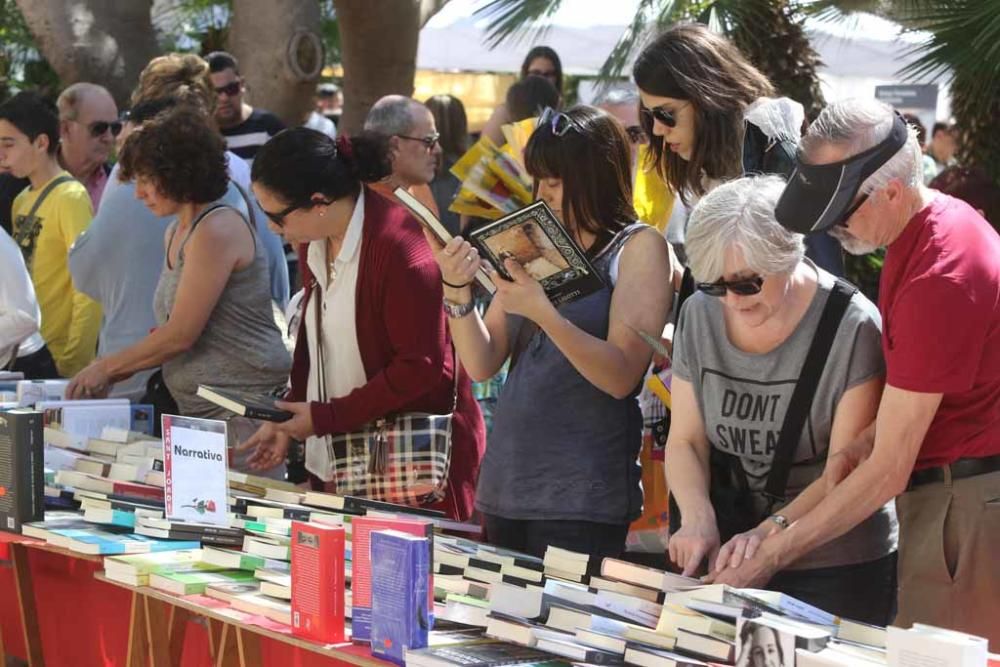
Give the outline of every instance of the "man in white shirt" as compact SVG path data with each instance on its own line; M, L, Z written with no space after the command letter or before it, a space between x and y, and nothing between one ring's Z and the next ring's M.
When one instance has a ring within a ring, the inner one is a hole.
M7 232L0 228L0 369L7 368L15 358L26 359L39 352L46 346L39 332L41 316L31 280L23 260L22 254L18 246Z

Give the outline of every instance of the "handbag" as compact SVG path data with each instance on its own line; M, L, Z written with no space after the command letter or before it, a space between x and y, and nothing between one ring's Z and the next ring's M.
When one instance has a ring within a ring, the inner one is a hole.
M763 493L767 501L767 507L762 513L756 510L752 491L740 458L710 446L709 469L710 475L709 498L714 510L721 541L723 545L734 536L755 528L778 507L786 502L787 483L793 462L796 445L800 437L837 330L856 288L845 281L837 279L825 306L790 400L776 445L774 455ZM681 515L675 499L670 497L670 531L675 532L681 527Z
M408 412L378 418L357 431L325 436L332 468L332 477L337 493L398 504L417 506L441 501L445 496L452 455L452 420L457 405L459 369L457 355L453 349L454 367L453 399L451 412L447 414ZM320 291L314 282L313 288L316 294L316 338L319 400L326 403L325 368L322 340Z

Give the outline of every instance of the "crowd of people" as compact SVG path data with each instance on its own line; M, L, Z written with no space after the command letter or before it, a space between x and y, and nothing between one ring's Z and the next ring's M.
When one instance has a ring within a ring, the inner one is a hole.
M924 622L987 636L999 651L1000 570L990 564L1000 541L1000 251L995 190L977 171L953 165L956 137L952 127L935 125L926 148L913 125L880 101L853 98L831 104L807 125L801 105L787 98L726 39L699 25L677 25L648 44L634 65L634 83L605 92L593 105L564 106L562 62L553 50L537 46L482 134L501 145L503 124L539 117L522 158L538 199L544 201L602 277L602 289L556 307L519 263L508 258L491 300L478 291L479 252L458 233L482 221L446 213L460 183L447 171L471 143L462 102L453 96L386 96L373 104L360 134L341 135L318 109L303 126L287 129L275 115L249 104L238 64L230 54L161 56L147 65L124 115L97 83L73 84L53 103L26 91L0 105L0 214L0 362L31 377L68 377L70 398L124 396L181 414L228 420L235 467L281 477L298 458L311 488L336 491L334 438L399 413L451 414L451 457L445 494L433 506L462 521L478 515L487 541L539 555L552 545L600 557L622 555L630 526L650 500L639 461L653 410L642 395L649 373L671 368L670 406L656 405L657 436L672 500L666 558L677 570L715 582L777 589L843 616L878 624ZM196 395L200 383L277 396L292 419L261 424L229 414ZM844 280L843 251L863 255L886 247L877 305ZM443 246L391 194L402 187L441 217L456 237ZM320 89L322 105L338 104L339 90ZM649 337L664 343L654 360Z

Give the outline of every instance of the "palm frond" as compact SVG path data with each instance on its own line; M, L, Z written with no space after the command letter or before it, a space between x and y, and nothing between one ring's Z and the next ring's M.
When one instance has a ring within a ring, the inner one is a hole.
M517 42L540 37L546 31L546 26L538 23L541 19L548 18L558 10L561 5L561 0L492 0L474 12L474 16L490 19L486 41L487 48L493 48L507 40Z
M620 77L635 54L651 36L676 21L678 12L683 10L684 0L640 0L636 14L628 27L615 45L599 72L600 80L605 81Z

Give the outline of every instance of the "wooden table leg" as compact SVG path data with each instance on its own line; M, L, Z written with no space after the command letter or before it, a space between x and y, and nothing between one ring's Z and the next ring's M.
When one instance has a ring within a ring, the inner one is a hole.
M223 623L219 642L219 646L216 656L215 667L238 667L240 663L236 628L230 624Z
M261 667L260 639L260 635L241 627L237 627L237 636L239 651L240 667Z
M29 555L26 548L22 544L11 543L10 552L20 612L28 663L29 667L42 667L44 663L41 634L38 621L36 604L28 559Z
M143 595L146 614L146 631L151 657L151 667L170 667L171 663L171 644L169 632L169 611L167 603Z
M169 629L170 665L180 665L183 653L187 627L193 615L190 611L184 608L173 606L171 610ZM211 636L209 642L211 648Z
M145 597L133 591L132 595L128 639L126 667L146 667L149 654L149 647L146 620L146 612Z
M205 617L205 622L208 639L210 656L212 662L214 665L218 653L221 647L220 642L225 624L218 620Z

